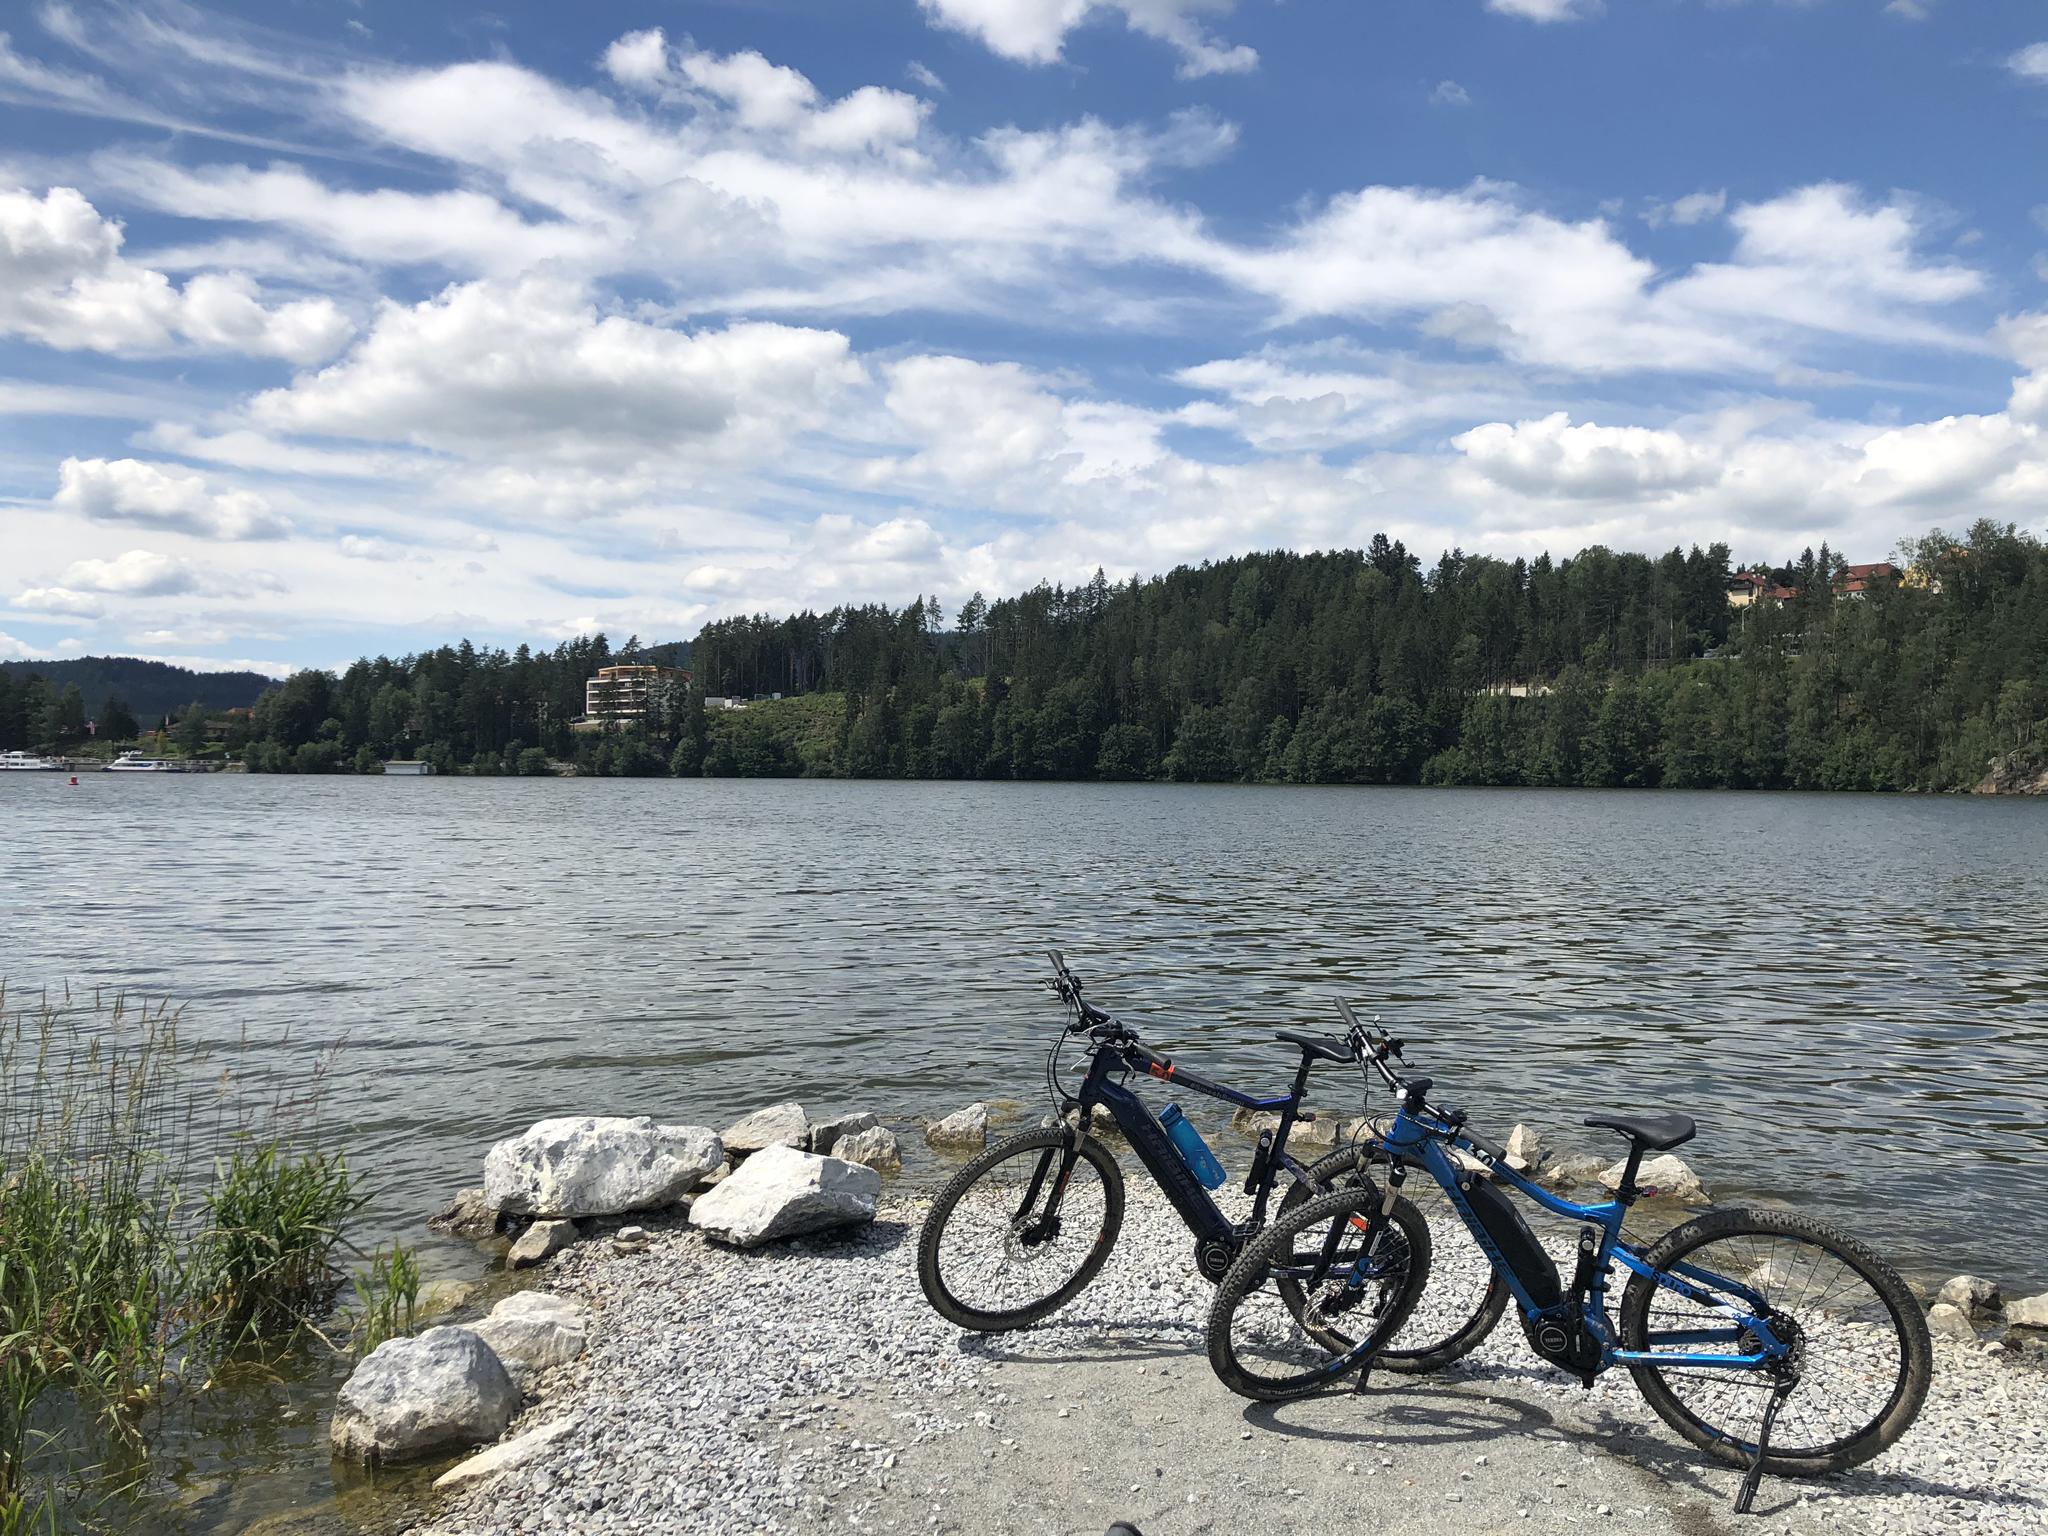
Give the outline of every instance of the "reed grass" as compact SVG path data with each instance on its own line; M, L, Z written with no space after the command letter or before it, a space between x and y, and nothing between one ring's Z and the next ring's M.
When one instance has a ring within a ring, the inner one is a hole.
M225 1361L258 1363L315 1338L350 1278L336 1259L366 1198L344 1155L320 1146L317 1100L324 1063L303 1082L264 1096L232 1069L180 1039L179 1014L162 1004L142 1008L103 993L46 995L14 1005L0 982L0 1536L102 1526L96 1513L146 1478L149 1433L181 1386L203 1387ZM353 1285L358 1315L347 1333L392 1332L410 1324L418 1266L399 1248L378 1255Z

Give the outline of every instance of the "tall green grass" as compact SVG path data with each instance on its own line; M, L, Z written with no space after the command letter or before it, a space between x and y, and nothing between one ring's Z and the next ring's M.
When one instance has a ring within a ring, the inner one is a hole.
M224 1363L257 1361L327 1335L321 1329L348 1277L336 1259L366 1199L344 1156L318 1145L318 1117L302 1094L263 1096L179 1036L179 1015L165 1006L136 1008L106 994L46 996L14 1006L0 983L0 1536L96 1526L97 1514L145 1479L150 1433L181 1388L203 1386ZM397 1249L354 1283L372 1330L408 1324L417 1268Z

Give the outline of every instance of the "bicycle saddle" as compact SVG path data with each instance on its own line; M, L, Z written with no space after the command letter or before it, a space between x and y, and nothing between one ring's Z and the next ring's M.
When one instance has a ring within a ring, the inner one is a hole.
M1275 1038L1293 1044L1310 1056L1336 1062L1348 1062L1353 1059L1350 1050L1344 1044L1333 1037L1311 1035L1290 1031L1275 1031Z
M1664 1151L1687 1142L1695 1136L1697 1127L1690 1117L1675 1113L1656 1115L1633 1115L1614 1113L1586 1117L1583 1123L1589 1127L1612 1129L1649 1151Z

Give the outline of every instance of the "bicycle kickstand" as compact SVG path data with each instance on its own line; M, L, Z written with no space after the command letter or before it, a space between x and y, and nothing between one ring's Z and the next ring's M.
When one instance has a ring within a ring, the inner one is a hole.
M1783 1379L1774 1388L1763 1414L1754 1458L1744 1476L1733 1507L1736 1514L1750 1514L1762 1477L1772 1429L1780 1407L1792 1389L1793 1382Z

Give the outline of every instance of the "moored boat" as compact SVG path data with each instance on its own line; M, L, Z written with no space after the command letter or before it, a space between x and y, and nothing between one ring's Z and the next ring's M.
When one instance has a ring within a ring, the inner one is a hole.
M0 771L61 771L63 764L19 750L0 753Z
M106 766L104 771L117 772L182 773L188 771L185 763L176 759L144 757L139 751L129 751L121 754Z

